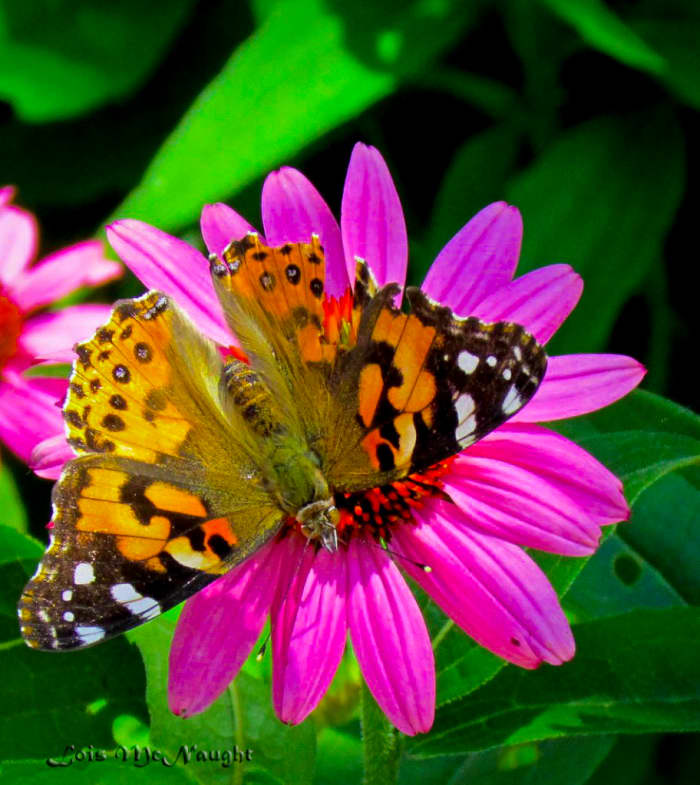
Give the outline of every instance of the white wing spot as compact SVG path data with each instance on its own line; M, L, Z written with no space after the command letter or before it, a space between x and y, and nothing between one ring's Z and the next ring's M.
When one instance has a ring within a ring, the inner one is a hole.
M76 565L74 572L74 584L88 584L94 582L95 578L94 570L91 564L85 562L81 562Z
M519 346L517 346L517 345L513 347L513 354L517 361L521 361L522 357L522 353Z
M64 590L61 595L63 601L67 602L71 601L73 593L72 590Z
M139 616L144 619L149 619L153 618L161 613L161 608L158 602L154 599L150 597L145 597L136 591L133 585L128 583L123 583L112 586L110 592L115 601L126 606L127 610L134 615Z
M479 363L479 357L465 350L464 350L458 354L458 367L466 374L471 374L477 367Z
M505 414L512 414L520 408L522 404L522 400L515 385L512 385L509 389L502 403L502 408Z
M505 380L508 381L510 380L512 376L512 371L508 368L507 368L503 370L502 375Z
M67 611L63 613L63 619L68 622L72 622L76 619L74 615L71 611Z
M495 356L491 355L487 357L486 361L490 368L491 367L495 367L497 363L497 359Z
M77 626L74 631L84 645L95 643L105 637L105 630L98 626Z

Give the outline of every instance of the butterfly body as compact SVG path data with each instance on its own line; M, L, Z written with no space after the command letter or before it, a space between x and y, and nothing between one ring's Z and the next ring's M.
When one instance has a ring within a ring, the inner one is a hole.
M407 290L411 313L396 308L397 285L377 287L366 264L359 262L354 290L339 300L324 297L325 264L319 239L269 248L251 233L211 260L212 279L227 320L242 349L224 360L218 347L200 333L171 299L157 291L116 304L110 320L77 350L64 411L67 439L76 452L53 490L53 528L46 553L22 595L18 610L22 634L29 646L49 650L69 650L91 645L158 616L237 565L281 532L293 527L333 553L371 516L382 519L380 498L405 495L404 481L425 472L488 433L527 403L544 375L547 355L520 325L458 317L417 290ZM347 520L357 514L358 527L339 526L341 505Z

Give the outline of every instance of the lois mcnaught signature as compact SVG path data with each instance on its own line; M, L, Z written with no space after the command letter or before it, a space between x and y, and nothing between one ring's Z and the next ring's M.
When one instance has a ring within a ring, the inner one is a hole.
M121 746L111 750L96 748L92 745L78 749L72 744L66 746L61 757L48 758L45 763L52 768L70 766L74 763L86 763L101 762L111 759L126 763L130 762L137 767L144 767L152 763L159 763L170 768L180 761L185 764L192 762L206 762L217 763L225 769L234 764L252 760L253 750L249 748L241 749L237 746L221 749L200 749L198 744L181 744L175 756L168 756L160 749L146 745Z

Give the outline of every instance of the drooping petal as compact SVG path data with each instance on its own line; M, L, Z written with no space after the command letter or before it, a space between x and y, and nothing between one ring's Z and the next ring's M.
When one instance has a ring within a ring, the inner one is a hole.
M302 173L290 167L284 167L268 175L264 183L262 193L262 216L267 242L273 246L288 242L309 242L312 233L318 234L324 250L326 265L325 293L338 297L343 295L350 283L345 269L341 234L336 220L327 204L316 189Z
M347 630L346 607L346 574L344 554L339 551L333 554L323 549L317 553L298 537L289 537L282 570L277 583L277 594L271 609L273 659L273 701L277 715L284 723L299 724L316 706L331 682L343 655Z
M379 151L370 146L358 143L354 146L346 177L341 208L341 225L346 264L349 280L355 281L356 256L366 261L380 286L393 281L403 288L405 281L408 257L408 241L403 211L397 191L387 166Z
M520 545L571 556L589 555L597 548L600 534L600 526L576 501L539 473L496 457L474 454L468 449L454 461L450 475L445 480L445 490L458 508L454 513L455 520L485 533Z
M600 409L623 397L638 385L646 372L645 367L632 358L623 355L601 354L574 354L549 357L545 377L532 399L512 418L509 422L545 422L572 417Z
M26 322L19 340L20 347L35 359L54 362L71 362L75 359L74 344L90 338L98 327L108 321L111 310L109 306L101 305L82 304L65 308L59 311L37 315Z
M36 254L38 238L38 229L34 216L25 210L12 206L5 206L0 211L0 281L6 285L11 285L27 267Z
M496 202L482 209L449 241L432 264L421 288L430 297L449 307L456 313L463 316L472 315L473 309L485 298L511 281L518 262L522 237L522 220L519 210L502 202Z
M405 734L410 735L427 731L433 723L435 700L435 676L434 659L430 640L423 618L413 595L394 564L383 551L360 541L352 540L347 553L349 590L348 619L352 644L368 687L378 704L394 725Z
M26 312L53 302L83 286L96 286L118 277L123 272L120 263L105 258L102 244L98 241L87 241L62 250L47 257L25 272L11 287L13 297L22 310Z
M559 264L538 269L512 281L491 294L474 307L469 315L477 316L486 322L511 321L522 325L542 344L546 343L561 325L577 304L583 289L583 280L569 265Z
M538 475L573 500L600 526L607 525L625 520L629 517L629 509L623 493L623 486L618 478L588 452L566 438L544 427L531 424L517 424L510 421L467 449L463 455L496 459L522 468Z
M570 628L555 593L543 572L521 548L510 543L451 523L454 507L443 501L431 501L425 508L414 513L418 526L398 528L391 544L408 559L431 566L429 574L407 562L401 565L455 622L480 644L507 660L526 668L536 668L542 661L559 665L573 656L575 647Z
M33 449L38 443L51 436L63 434L64 426L62 414L58 404L65 394L68 382L64 379L44 378L26 379L19 374L6 367L4 371L4 377L0 384L0 440L4 443L25 462L29 461Z
M224 203L205 204L201 214L200 225L203 238L209 252L220 255L232 240L238 240L244 237L247 233L256 231L251 224L234 210Z
M168 700L170 711L181 716L191 716L205 710L226 688L237 673L252 649L261 632L276 588L283 552L275 543L270 543L254 556L187 600L178 620L169 656Z
M32 451L28 462L31 470L40 477L54 480L59 478L66 462L75 458L75 454L66 440L65 434L61 433L45 439L37 444Z
M185 242L136 219L124 219L107 226L107 235L110 243L119 256L148 289L156 289L172 297L183 308L198 327L209 337L225 346L232 344L232 336L227 326L210 278L208 262L202 254Z

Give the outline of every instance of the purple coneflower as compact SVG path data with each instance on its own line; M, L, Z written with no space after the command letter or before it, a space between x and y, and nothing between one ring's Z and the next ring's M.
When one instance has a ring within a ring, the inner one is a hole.
M119 263L105 259L100 241L88 241L65 248L32 265L38 242L38 230L34 217L25 210L10 204L14 192L11 187L0 188L0 439L25 462L29 463L34 447L45 439L45 456L62 441L65 446L63 417L55 403L65 395L67 379L40 377L27 378L24 371L38 362L69 363L74 357L72 347L109 316L110 307L98 305L76 305L52 312L36 312L81 287L98 285L119 275L122 269ZM42 476L56 476L51 471L47 474L38 469Z
M562 663L574 656L574 637L547 577L520 546L573 556L591 555L598 543L601 526L627 519L629 512L619 480L585 450L537 423L583 414L610 404L634 388L645 374L641 365L629 357L599 354L552 357L535 398L506 424L428 474L429 483L451 496L412 493L407 485L395 490L411 496L410 517L388 527L391 549L407 558L397 559L358 535L334 553L305 547L305 537L292 534L272 541L254 556L187 601L179 619L170 655L170 709L183 716L201 712L228 686L251 651L270 614L273 657L273 702L279 718L298 724L315 708L331 681L342 656L348 631L368 688L394 725L408 735L429 730L435 712L435 673L432 646L422 615L401 571L408 573L452 619L479 643L509 661L526 668ZM298 171L285 167L266 178L262 195L262 215L267 245L309 240L312 231L319 234L327 257L327 296L342 297L353 280L356 255L368 261L380 285L392 281L405 284L407 241L403 211L385 162L376 150L358 143L352 154L343 194L340 227L315 187ZM578 302L583 282L569 265L551 265L513 280L521 243L522 223L518 210L499 201L483 209L442 249L422 285L425 292L462 315L475 315L487 321L510 320L522 325L545 344ZM145 285L173 296L206 334L224 346L233 342L213 289L206 259L189 245L141 222L125 219L107 229L111 245ZM220 254L228 243L254 228L224 203L204 207L201 225L208 251ZM343 522L362 534L364 523L346 510ZM413 563L430 565L428 573Z

